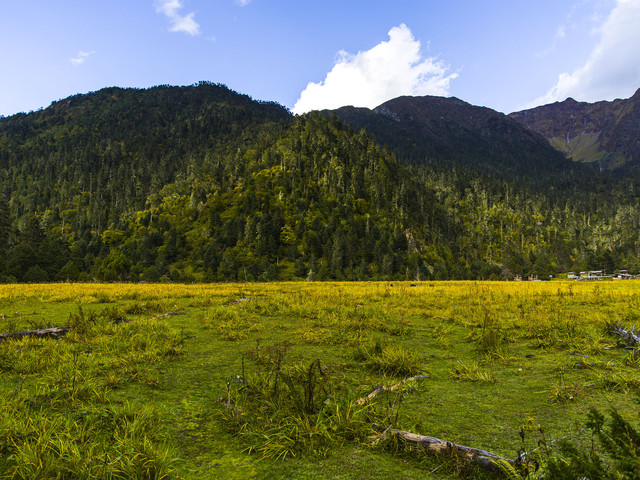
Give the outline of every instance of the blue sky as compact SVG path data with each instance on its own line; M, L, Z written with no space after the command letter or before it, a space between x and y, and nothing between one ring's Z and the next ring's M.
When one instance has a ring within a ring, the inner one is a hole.
M347 104L373 107L395 96L433 94L456 97L506 113L572 96L577 100L594 101L630 97L640 85L640 0L364 0L0 0L0 116L47 107L53 100L110 86L145 87L161 84L186 85L205 80L223 84L257 99L276 101L298 112Z

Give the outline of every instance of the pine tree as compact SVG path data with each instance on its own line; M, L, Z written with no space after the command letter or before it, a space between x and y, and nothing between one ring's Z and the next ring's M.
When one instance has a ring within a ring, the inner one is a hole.
M7 251L11 224L10 221L10 217L9 206L5 198L0 194L0 259L3 259Z

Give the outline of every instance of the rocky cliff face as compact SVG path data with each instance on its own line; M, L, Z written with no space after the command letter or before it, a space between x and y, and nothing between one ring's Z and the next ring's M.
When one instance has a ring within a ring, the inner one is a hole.
M602 169L635 171L640 169L640 88L631 98L592 103L578 102L571 98L564 101L509 114L509 117L521 123L530 129L543 135L553 146L566 154L572 160L599 165Z

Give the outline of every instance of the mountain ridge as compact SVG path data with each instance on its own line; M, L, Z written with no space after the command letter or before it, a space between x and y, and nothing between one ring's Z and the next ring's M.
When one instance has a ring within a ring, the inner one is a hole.
M474 106L455 97L443 97L427 96L419 97L403 96L388 101L372 109L349 107L322 111L326 115L335 115L355 129L365 128L405 162L418 165L430 165L448 168L457 166L512 180L521 180L527 177L534 178L542 170L560 174L569 172L575 168L573 164L565 159L563 154L556 151L543 136L525 127L518 122L501 113L486 107Z
M257 102L224 86L205 82L189 87L161 86L143 90L110 88L64 99L43 110L0 119L0 281L38 282L56 280L198 281L418 279L507 279L530 273L545 277L558 271L624 268L640 272L636 243L640 202L634 182L605 184L609 177L563 158L544 138L501 114L457 99L404 97L386 102L375 111L345 107L341 112L363 122L366 129L352 125L330 112L293 116L286 108L271 102ZM386 133L387 148L380 146Z
M630 98L590 103L577 101L572 98L522 111L510 113L509 117L521 123L528 128L543 135L554 147L563 152L574 161L596 165L601 169L624 172L634 172L640 170L640 144L637 139L640 134L640 88Z

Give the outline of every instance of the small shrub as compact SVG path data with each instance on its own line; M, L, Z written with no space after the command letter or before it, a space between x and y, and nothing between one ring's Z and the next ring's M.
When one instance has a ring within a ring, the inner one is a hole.
M599 376L599 385L606 390L618 392L627 392L631 390L639 391L640 387L640 379L638 379L636 374L631 376L622 372L615 372L604 374Z
M301 328L295 332L295 336L303 342L307 344L315 345L322 344L330 344L334 342L335 336L332 330L325 328Z
M635 350L625 357L622 363L627 366L638 368L640 368L640 351L636 350Z
M336 382L331 369L321 365L319 359L307 364L302 363L288 364L284 361L291 345L284 343L262 346L258 345L249 355L256 368L249 373L245 369L243 360L243 374L231 378L227 384L227 397L221 401L222 406L216 414L226 429L242 438L247 445L246 451L259 454L264 458L284 458L298 455L302 453L325 456L334 444L363 439L370 433L371 422L378 420L374 405L359 405L353 400L345 400L342 385Z
M211 309L204 315L200 318L200 323L204 328L216 330L223 339L231 341L243 340L247 338L249 333L261 330L262 326L257 320L257 317L242 315L236 310L229 309L229 307L222 306Z
M354 359L364 362L365 366L370 369L387 375L396 376L404 376L415 375L421 371L421 365L414 353L409 351L401 346L391 345L393 346L382 345L380 341L375 341L362 344L357 347L353 354Z
M135 302L129 305L124 308L124 313L132 315L157 315L165 313L171 310L171 306L167 303L155 301L150 301L146 302Z
M90 309L86 314L80 305L78 305L78 314L70 313L68 324L72 327L71 335L67 336L74 338L76 337L81 338L91 334L96 334L96 327L103 322L103 318L94 311Z
M551 454L538 477L547 480L572 480L582 478L606 480L622 479L633 480L639 478L640 472L640 431L614 409L610 410L608 419L596 409L591 409L585 425L590 434L590 438L582 439L579 445L572 440L564 439L559 442L557 447ZM590 445L587 449L582 445Z
M100 291L95 294L96 299L98 304L99 303L110 303L114 302L110 295L109 295L105 292Z
M475 382L483 382L494 383L496 379L486 372L481 370L478 364L474 362L470 367L459 361L451 370L449 374L449 377L456 380L467 380Z
M115 324L121 323L127 321L126 317L123 314L117 307L105 307L99 315L106 321Z
M31 412L30 418L25 422L20 419L12 425L0 428L0 439L9 435L12 440L1 445L9 459L5 464L7 478L112 478L116 479L135 478L167 478L174 474L172 452L159 439L157 415L145 408L126 404L122 406L110 406L101 410L91 409L65 417L52 415L48 416L41 412ZM101 436L112 440L101 443Z
M477 341L477 349L489 357L494 357L499 358L504 357L506 351L505 347L508 342L507 336L499 330L495 328L489 328L484 330Z
M449 347L451 343L449 337L451 333L451 327L446 325L443 323L439 323L433 328L432 333L434 339L434 343L444 348Z
M476 342L478 351L492 358L501 358L505 356L506 352L506 346L509 341L507 334L499 327L497 321L489 311L485 310L481 330Z
M585 388L581 385L566 385L562 384L557 387L550 390L550 394L552 402L562 403L574 401L582 396Z

